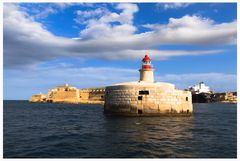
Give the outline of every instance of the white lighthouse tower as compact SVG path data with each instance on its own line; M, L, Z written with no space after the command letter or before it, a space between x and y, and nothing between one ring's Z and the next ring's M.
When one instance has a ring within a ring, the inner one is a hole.
M155 82L154 79L153 68L151 64L151 60L148 55L144 55L146 56L142 60L142 66L140 70L140 80L132 82L125 82L108 86L105 89L104 113L113 115L134 116L154 116L158 115L160 116L164 115L175 116L190 116L193 110L192 103L192 97L191 92L187 91L181 90L176 89L174 84L163 82Z
M142 59L142 68L139 70L140 74L140 80L138 81L142 82L141 81L153 83L154 81L154 77L153 70L151 64L151 60L149 56L148 55L144 55L146 56Z

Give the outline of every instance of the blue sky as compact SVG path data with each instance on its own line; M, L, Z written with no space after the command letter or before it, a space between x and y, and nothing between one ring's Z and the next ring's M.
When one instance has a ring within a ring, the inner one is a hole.
M128 81L136 81L140 78L138 70L141 65L141 59L146 54L150 54L155 71L155 80L173 83L180 89L184 89L201 81L205 82L214 92L231 91L236 91L236 72L237 56L236 47L237 27L236 23L237 15L237 3L4 3L3 30L4 42L4 99L27 99L32 95L40 92L47 93L48 89L67 83L79 88L84 88L102 86Z

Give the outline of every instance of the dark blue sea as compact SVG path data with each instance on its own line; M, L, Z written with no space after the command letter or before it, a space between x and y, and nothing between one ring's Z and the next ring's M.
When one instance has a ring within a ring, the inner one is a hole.
M189 117L111 117L103 115L103 107L99 105L83 105L61 104L37 103L29 103L26 101L4 101L4 139L3 150L4 158L237 158L237 104L194 104L194 111L193 116Z

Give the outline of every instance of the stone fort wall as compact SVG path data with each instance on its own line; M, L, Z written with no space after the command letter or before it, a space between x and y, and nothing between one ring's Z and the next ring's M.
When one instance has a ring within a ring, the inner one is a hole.
M46 102L47 98L47 96L43 94L35 94L37 95L33 95L29 100L29 102Z
M83 89L79 90L79 101L80 99L79 103L92 104L104 104L105 87L101 87L97 88L93 88Z
M48 98L49 102L58 102L73 103L78 103L79 101L79 94L78 90L73 90L71 91L61 91L51 92Z
M190 91L185 91L174 89L174 86L169 85L161 86L150 86L132 85L126 86L128 85L119 85L117 86L110 86L106 88L105 99L105 103L104 108L106 113L119 114L134 115L169 114L188 114L192 113L192 99Z

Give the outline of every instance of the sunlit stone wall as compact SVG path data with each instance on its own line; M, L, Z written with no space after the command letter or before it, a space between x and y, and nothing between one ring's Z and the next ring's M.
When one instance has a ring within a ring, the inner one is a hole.
M47 96L43 94L38 94L31 96L31 98L29 100L29 102L46 102L47 98Z
M179 90L175 89L174 85L166 83L167 84L151 83L152 84L139 83L131 84L119 85L106 87L105 96L105 102L104 109L106 113L129 115L144 115L167 114L192 114L192 100L191 93L187 91Z
M73 90L69 91L61 91L51 92L49 95L48 101L49 99L49 101L55 103L53 102L68 103L78 103L79 101L79 94L78 90Z

